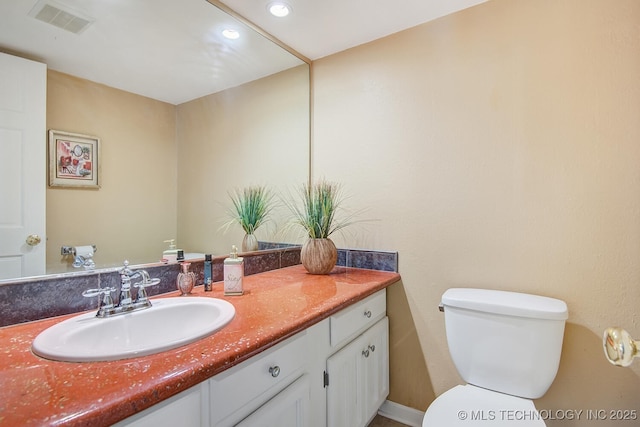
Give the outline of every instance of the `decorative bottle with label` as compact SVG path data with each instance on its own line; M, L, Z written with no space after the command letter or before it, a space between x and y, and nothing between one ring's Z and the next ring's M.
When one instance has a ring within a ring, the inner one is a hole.
M186 262L182 262L181 267L182 271L178 274L176 284L177 284L177 288L181 293L181 295L185 295L190 293L195 285L196 279L195 273L189 271L190 263Z
M224 295L243 295L243 283L244 269L243 258L237 256L237 247L234 245L229 257L224 260Z

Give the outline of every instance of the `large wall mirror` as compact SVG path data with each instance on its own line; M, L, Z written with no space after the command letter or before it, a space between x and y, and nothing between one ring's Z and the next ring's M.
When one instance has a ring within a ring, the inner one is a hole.
M158 262L167 246L165 240L176 239L178 247L187 253L223 255L241 242L244 234L238 226L222 230L230 206L229 191L251 185L266 185L278 194L286 194L309 179L310 98L309 61L283 46L214 0L140 0L132 2L105 2L101 0L0 0L0 51L47 63L47 129L96 136L101 142L100 189L46 188L46 229L47 274L75 271L71 257L61 255L61 246L96 245L96 268L117 267L126 259L135 264ZM276 209L271 222L257 232L259 240L295 243L296 237L280 233L286 221L285 211ZM56 14L55 9L88 22L78 33L43 21ZM234 30L240 37L234 40L224 39L222 30Z

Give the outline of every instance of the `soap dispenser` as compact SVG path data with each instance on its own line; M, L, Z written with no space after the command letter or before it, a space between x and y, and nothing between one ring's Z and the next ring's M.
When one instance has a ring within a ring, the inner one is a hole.
M169 243L169 247L163 253L161 261L165 263L174 263L178 261L178 254L179 250L177 248L175 243L175 239L164 240L165 243Z
M237 251L237 247L234 245L229 257L224 260L224 295L243 295L243 283L244 269L243 258L238 256Z

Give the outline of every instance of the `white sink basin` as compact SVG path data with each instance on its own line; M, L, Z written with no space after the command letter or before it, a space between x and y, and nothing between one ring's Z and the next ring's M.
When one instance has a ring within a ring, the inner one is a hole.
M152 308L106 318L97 318L94 312L80 315L61 322L47 329L38 335L32 345L33 352L42 357L59 361L80 362L106 361L124 359L153 354L194 342L219 330L232 320L235 314L235 308L229 302L220 299L200 297L173 297L152 300Z

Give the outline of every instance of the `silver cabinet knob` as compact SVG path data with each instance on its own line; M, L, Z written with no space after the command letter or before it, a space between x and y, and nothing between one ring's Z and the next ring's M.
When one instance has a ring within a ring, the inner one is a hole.
M279 366L274 366L269 368L269 372L271 375L271 376L275 378L279 376L280 372L280 370Z
M36 234L30 234L26 239L26 241L27 245L32 246L37 246L40 242L41 244L41 237Z
M370 357L370 353L375 352L376 347L372 344L373 345L368 345L366 349L362 351L362 355L366 358Z

